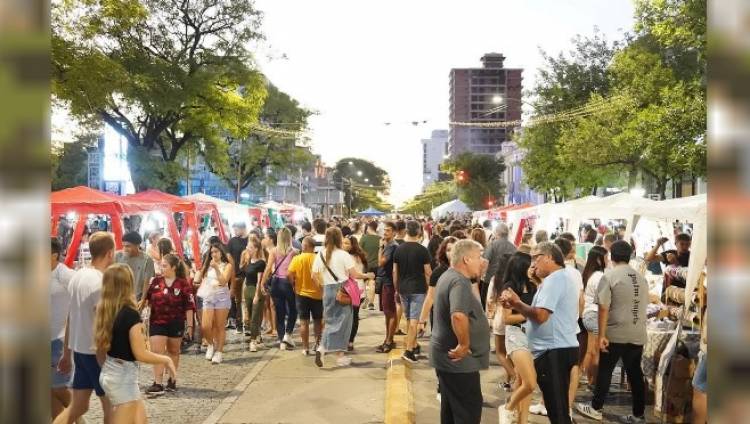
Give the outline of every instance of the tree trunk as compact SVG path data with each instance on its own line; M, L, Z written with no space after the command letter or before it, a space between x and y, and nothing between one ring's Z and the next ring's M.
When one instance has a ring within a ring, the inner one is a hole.
M660 196L660 200L664 200L665 198L665 194L667 182L666 178L662 179L657 179L657 191Z
M633 189L635 187L638 173L638 169L634 166L633 165L629 171L628 180L628 189L629 191Z

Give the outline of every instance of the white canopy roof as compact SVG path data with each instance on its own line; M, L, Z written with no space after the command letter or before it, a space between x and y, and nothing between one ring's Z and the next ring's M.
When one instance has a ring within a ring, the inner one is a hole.
M249 228L250 224L250 217L248 213L248 206L228 201L204 194L205 193L198 193L186 196L182 196L186 199L208 202L215 204L221 215L223 215L227 220L229 225L239 222L244 222Z
M465 204L461 201L457 199L447 202L436 207L431 211L431 215L433 219L438 219L445 216L450 213L459 214L471 212L471 209Z

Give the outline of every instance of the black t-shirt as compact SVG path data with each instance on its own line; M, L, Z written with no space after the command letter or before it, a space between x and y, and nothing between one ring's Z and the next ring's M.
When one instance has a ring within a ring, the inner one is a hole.
M403 295L414 294L424 294L427 290L427 282L425 274L424 265L430 265L430 256L428 250L422 244L415 242L405 242L396 249L394 257L394 263L398 265L399 293Z
M123 307L117 314L113 323L112 337L110 349L107 354L114 358L132 362L136 360L133 354L129 337L129 330L135 325L141 322L141 318L139 312L129 307Z
M439 264L437 268L435 268L431 275L430 279L429 284L431 287L435 287L440 277L449 267L443 264Z
M530 290L524 293L524 290L520 290L515 287L510 283L506 283L503 287L503 290L507 289L511 289L517 293L521 301L527 305L531 305L533 301L534 296L537 290ZM521 313L515 310L511 310L513 314L519 314Z
M247 247L248 239L247 237L239 237L235 236L230 239L227 245L228 252L232 257L234 261L235 275L240 275L241 271L239 267L241 256L243 252Z
M257 286L258 280L258 273L263 272L266 266L266 262L262 259L255 262L249 263L245 268L245 284L249 286Z
M393 269L394 257L398 244L393 241L384 247L383 252L383 256L385 257L386 261L384 266L378 268L377 273L377 280L383 284L389 285L393 285Z

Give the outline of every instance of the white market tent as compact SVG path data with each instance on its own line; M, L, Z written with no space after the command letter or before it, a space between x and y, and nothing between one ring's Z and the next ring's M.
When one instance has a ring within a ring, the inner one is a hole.
M468 206L459 200L456 199L440 205L431 210L431 215L433 219L438 219L446 216L451 213L456 214L460 214L467 213L472 211Z
M248 211L248 206L228 201L201 193L191 194L193 195L182 196L187 199L197 201L207 202L215 204L221 215L226 218L229 225L239 222L244 222L248 228L251 228L251 220Z
M508 223L516 230L522 218L534 218L534 229L552 229L560 218L568 221L567 229L575 232L583 220L592 217L604 219L627 219L626 235L632 233L640 221L652 221L663 224L665 228L671 228L671 222L675 220L687 221L693 224L691 255L688 267L687 292L693 292L699 279L707 257L707 198L705 194L688 197L657 201L633 196L628 193L621 193L607 197L598 197L590 196L558 204L548 203L522 209L508 211ZM685 300L689 302L693 299L689 297Z

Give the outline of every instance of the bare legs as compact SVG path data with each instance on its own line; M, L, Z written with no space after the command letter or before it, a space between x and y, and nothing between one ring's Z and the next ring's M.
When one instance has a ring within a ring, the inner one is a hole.
M113 424L145 424L147 420L144 400L136 400L115 406L113 410Z
M93 389L73 390L70 405L61 412L55 419L53 423L56 424L73 424L88 411L90 398ZM111 404L105 396L98 397L102 403L103 417L104 424L109 424L113 423L112 417L113 413Z
M597 344L597 335L591 332L587 332L588 341L585 356L582 365L582 369L586 374L589 385L595 385L596 377L598 371L599 359L599 352Z
M71 393L69 389L62 387L64 388L55 388L51 389L51 413L53 421L70 403L71 401Z
M537 385L537 377L531 354L525 350L518 350L511 354L512 363L515 367L516 375L514 390L509 400L506 405L506 409L511 410L518 409L518 424L526 424L528 420L529 410L533 392Z
M509 359L506 354L505 345L505 336L495 334L495 352L498 360L505 370L508 380L506 381L511 381L515 376L515 371L513 365Z
M226 338L226 324L229 312L229 309L217 309L214 311L213 334L215 342L215 351L219 352L223 352L224 347Z

